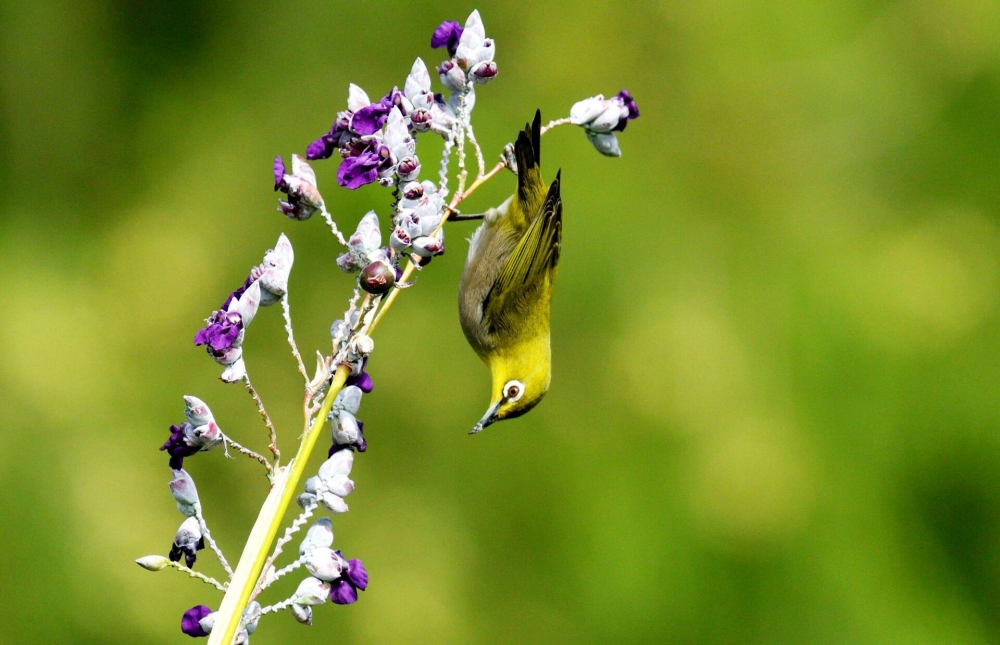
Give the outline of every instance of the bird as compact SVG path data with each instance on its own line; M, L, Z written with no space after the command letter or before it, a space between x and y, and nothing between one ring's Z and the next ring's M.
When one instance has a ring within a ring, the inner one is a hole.
M517 186L516 192L500 205L479 215L458 215L457 219L483 219L482 223L472 236L458 291L460 323L468 342L491 371L492 395L487 411L469 433L474 435L497 421L519 417L534 408L548 391L551 379L550 306L560 253L562 229L561 169L547 189L542 176L540 158L541 114L537 110L532 121L517 135L512 157L516 164Z

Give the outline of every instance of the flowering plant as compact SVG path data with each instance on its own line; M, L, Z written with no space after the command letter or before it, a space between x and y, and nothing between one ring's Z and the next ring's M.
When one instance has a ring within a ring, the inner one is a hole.
M332 521L325 517L312 522L299 546L297 558L278 568L277 561L286 546L320 508L332 514L347 513L355 455L367 449L363 423L356 418L364 395L372 391L373 381L365 369L375 346L371 335L400 292L411 285L410 277L444 252L444 225L464 199L505 168L517 171L512 144L507 145L497 164L488 171L471 123L477 88L497 78L496 45L486 34L477 10L462 24L446 21L434 31L430 46L446 50L449 56L436 70L449 98L433 92L431 76L422 59L415 60L401 90L394 88L374 103L358 85L350 85L346 110L339 112L329 130L307 146L305 158L293 154L288 166L280 155L273 160L274 190L285 194L277 209L292 220L305 221L319 212L343 249L336 262L341 270L358 278L342 318L332 322L330 353L319 352L311 376L294 339L287 284L295 256L290 241L283 234L242 282L207 319L193 339L222 367L221 380L245 385L268 430L270 457L241 445L222 430L207 404L194 396L185 396L185 422L173 426L161 450L168 452L172 478L168 485L183 519L166 557L154 555L136 560L146 570L177 569L224 592L218 611L202 605L189 608L181 618L181 631L192 637L209 637L210 644L248 643L262 616L287 609L302 624L313 622L313 607L330 602L343 605L355 603L370 581L364 564L335 550ZM256 459L263 467L271 488L234 570L210 534L193 478L185 468L185 458L221 447ZM250 378L243 353L243 341L260 308L281 303L287 339L304 383L304 430L296 455L283 465L275 427ZM367 212L348 239L341 233L319 190L312 162L338 156L337 183L350 191L372 183L391 189L391 213L385 242L376 211ZM640 114L630 93L624 89L609 100L599 95L574 104L569 117L550 122L541 132L566 124L579 125L596 149L607 156L621 155L616 135ZM420 135L442 136L444 146L436 181L422 179L417 144ZM308 573L291 596L263 607L257 599L277 580L302 568ZM328 457L313 476L305 477L308 459L328 422L331 428ZM229 580L223 582L193 569L206 546L214 553ZM293 499L302 510L276 541L282 520ZM449 167L452 156L457 157L456 191L448 201ZM478 173L468 184L467 145L474 151Z

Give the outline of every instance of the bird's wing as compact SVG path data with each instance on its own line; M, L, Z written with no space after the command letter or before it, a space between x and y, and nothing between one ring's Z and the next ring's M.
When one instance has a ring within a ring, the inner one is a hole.
M502 326L511 304L538 286L546 273L557 265L560 253L562 217L562 206L560 192L560 176L559 173L550 187L540 210L504 263L483 302L483 316L493 327Z

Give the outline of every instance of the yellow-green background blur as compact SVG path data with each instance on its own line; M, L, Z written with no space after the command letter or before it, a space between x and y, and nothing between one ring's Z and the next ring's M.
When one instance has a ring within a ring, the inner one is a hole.
M497 40L500 76L477 93L476 132L491 160L537 107L554 119L583 97L630 88L643 114L621 137L622 159L601 158L577 128L557 129L543 141L546 177L563 168L565 208L564 250L553 312L554 381L546 399L531 415L466 436L488 401L488 375L459 332L455 293L473 223L448 226L448 249L402 298L375 335L374 391L361 406L371 449L357 461L350 514L334 518L337 546L366 562L373 583L354 607L318 606L312 629L285 614L263 620L254 643L434 644L581 643L1000 643L1000 4L986 0L480 3L488 34ZM167 491L167 458L156 450L182 415L184 393L205 398L228 434L263 451L266 434L244 389L218 382L219 367L191 342L202 321L285 231L296 249L290 300L303 353L329 347L328 324L342 312L352 281L335 268L336 249L321 219L297 223L280 217L271 187L271 159L299 151L328 128L354 80L376 98L403 81L415 56L437 65L429 34L442 19L464 20L474 5L459 3L207 2L189 0L0 3L0 433L0 643L184 643L179 615L193 604L219 605L215 591L173 572L149 573L132 564L135 557L166 552L180 518ZM226 460L219 450L188 460L216 537L235 561L265 493L265 482L250 460ZM301 386L284 341L278 308L262 310L247 336L246 360L290 455L301 426ZM314 164L329 208L347 230L371 207L386 215L387 192L373 186L351 193L335 186L335 161ZM501 201L514 184L506 173L465 204L473 211ZM440 143L424 138L425 174L434 174ZM206 551L197 567L220 572Z

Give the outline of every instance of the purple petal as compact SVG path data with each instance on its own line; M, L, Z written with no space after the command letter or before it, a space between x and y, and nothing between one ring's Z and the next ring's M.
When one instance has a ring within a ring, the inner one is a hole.
M387 119L391 106L387 107L381 102L375 103L358 110L353 116L351 122L351 129L356 133L363 136L373 134L381 129Z
M329 133L321 137L309 145L307 149L306 156L308 160L326 159L332 156L333 152L336 148L334 144L334 139Z
M333 603L341 605L345 605L352 604L358 600L358 596L356 591L352 585L346 580L341 578L334 581L331 586L330 598Z
M348 578L353 585L361 590L365 590L368 583L368 575L364 566L360 559L354 559L350 560L347 574Z
M434 31L431 41L431 47L435 49L443 47L447 48L449 55L454 56L460 39L464 30L460 23L453 21L445 21Z
M368 373L364 372L358 376L356 382L353 384L360 388L364 394L369 394L373 389L373 381L371 377Z
M204 345L208 343L208 335L209 327L206 327L199 330L196 334L194 338L194 345L199 346Z
M273 169L275 184L275 191L279 190L284 182L285 166L283 161L280 155L275 157Z
M633 97L629 91L624 89L618 93L617 97L622 100L623 103L628 110L627 120L632 120L638 118L640 115L637 105Z
M208 606L200 605L191 608L184 613L182 618L181 625L182 632L192 637L205 637L209 634L203 630L200 625L200 621L213 612Z
M363 152L357 156L345 158L338 169L337 178L340 186L353 190L367 184L373 183L378 178L378 170L381 160L377 154L370 152Z

